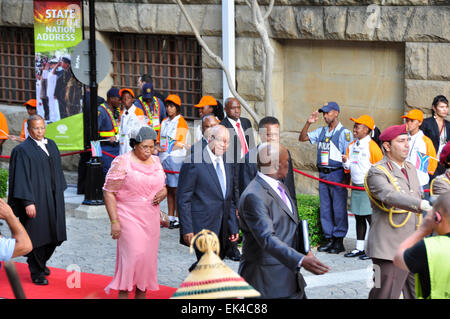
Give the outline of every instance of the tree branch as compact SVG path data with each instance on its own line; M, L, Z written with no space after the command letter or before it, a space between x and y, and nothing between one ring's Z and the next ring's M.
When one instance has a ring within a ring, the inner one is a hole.
M222 59L218 56L212 52L208 46L201 37L199 32L193 23L190 17L181 1L182 0L174 0L178 5L192 29L194 33L196 38L200 45L211 58L217 63L218 63L224 72L227 80L228 85L232 93L239 101L244 108L256 122L259 122L260 118L252 108L248 104L239 94L236 90L231 78L230 72L224 64Z
M272 10L274 6L275 0L271 0L269 6L269 7L264 16L264 20L267 20L269 16L270 15Z
M266 116L275 116L274 111L274 102L272 96L272 75L274 60L274 50L270 42L269 36L267 30L265 26L265 20L264 20L259 6L257 0L253 0L252 6L253 12L253 18L255 26L260 36L263 43L264 51L266 55L265 62L264 78L265 96L265 104ZM273 1L271 1L271 5L273 6Z

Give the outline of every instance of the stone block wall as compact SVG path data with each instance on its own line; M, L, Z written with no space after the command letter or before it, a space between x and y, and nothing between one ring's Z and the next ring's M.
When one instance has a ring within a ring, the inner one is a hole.
M276 0L274 8L267 22L268 31L276 46L282 44L284 40L309 40L366 41L404 43L405 49L404 80L404 106L405 112L412 107L418 107L429 113L432 98L439 93L450 97L450 28L447 23L450 19L450 0ZM177 5L170 0L140 0L130 1L122 0L108 1L96 0L96 27L99 32L150 33L157 34L194 35ZM263 47L251 20L252 15L244 0L236 0L236 74L237 90L262 117L264 110L263 97L265 92L262 81ZM215 53L221 56L221 0L184 0L183 2L204 39ZM32 0L0 0L0 25L9 26L32 27ZM297 141L298 131L283 132L283 142L291 149L297 168L314 171L315 148L305 144L299 146ZM218 65L203 52L202 57L203 75L203 93L222 99L222 73ZM279 110L283 111L282 96L275 99ZM85 4L85 24L88 28L88 8ZM270 0L261 0L264 11ZM305 191L314 192L311 182ZM299 119L299 129L306 119ZM283 52L278 47L277 52Z

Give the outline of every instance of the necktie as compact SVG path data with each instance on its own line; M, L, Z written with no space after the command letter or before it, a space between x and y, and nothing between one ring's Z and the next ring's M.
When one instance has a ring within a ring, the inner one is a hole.
M244 156L248 151L248 149L245 138L243 133L239 121L238 123L237 121L236 126L238 129L238 134L241 145L242 151Z
M288 199L286 195L285 191L280 182L278 185L278 190L280 191L283 202L285 203L288 208L289 208Z
M403 173L408 181L409 183L409 177L408 176L405 168L401 168L402 173Z
M225 186L223 173L220 167L220 160L218 157L216 160L215 170L216 168L216 173L218 177L222 192L224 199L226 194L226 191Z

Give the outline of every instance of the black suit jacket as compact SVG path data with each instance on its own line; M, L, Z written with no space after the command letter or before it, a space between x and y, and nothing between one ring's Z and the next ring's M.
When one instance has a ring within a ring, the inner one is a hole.
M425 118L420 128L423 131L424 135L425 135L431 139L436 150L437 152L439 148L439 128L436 121L434 118L435 117ZM447 132L447 143L450 139L450 122L446 120L445 121L445 128Z
M180 234L197 233L203 229L209 229L217 234L221 242L221 256L224 251L223 247L228 239L228 235L238 233L238 227L237 218L235 213L236 207L234 192L234 165L229 163L224 162L226 178L226 194L224 199L215 168L205 147L201 148L197 146L186 159L181 168L177 190L177 209L179 214L180 224Z
M425 119L422 124L420 128L426 136L431 139L436 150L437 153L439 149L439 138L440 140L439 128L436 121L433 116ZM438 166L432 178L442 174L445 172L445 167L438 162ZM447 142L450 141L450 122L445 119L445 128L444 128L447 132Z
M238 172L238 180L239 196L241 196L245 189L256 176L258 171L257 166L257 147L254 147L248 152L241 163L239 163ZM286 178L282 180L287 188L292 199L294 199L294 204L297 209L296 194L292 159L289 151L288 150L289 158L289 165L288 172Z
M230 131L230 140L231 144L228 152L227 153L231 155L232 153L232 159L235 164L241 159L241 151L242 147L238 136L234 129L234 128L227 116L226 118L221 121L220 124L231 130ZM248 148L249 150L253 147L255 142L254 140L253 133L251 133L252 126L250 120L241 116L240 120L242 129L243 129ZM231 158L227 158L227 160L231 161Z
M239 274L251 285L260 292L262 298L283 298L293 296L304 287L299 287L297 279L299 261L305 256L300 251L302 239L299 224L298 214L292 213L275 191L258 175L248 186L240 198L239 205L240 224L243 235L242 255L239 267ZM287 191L288 198L293 202Z

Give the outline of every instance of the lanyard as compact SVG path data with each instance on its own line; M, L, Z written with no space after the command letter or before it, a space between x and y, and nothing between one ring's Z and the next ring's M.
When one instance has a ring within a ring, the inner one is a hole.
M108 114L112 122L114 129L113 127L114 132L118 132L118 126L114 117L110 109L106 107L104 103L100 105L105 109L105 110Z

